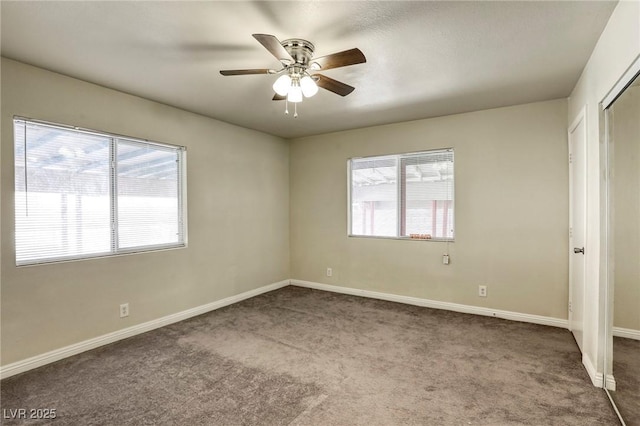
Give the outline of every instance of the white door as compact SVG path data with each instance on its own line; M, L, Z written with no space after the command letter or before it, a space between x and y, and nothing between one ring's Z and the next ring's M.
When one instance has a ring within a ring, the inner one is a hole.
M586 111L583 109L570 128L568 133L570 172L570 221L569 246L570 250L569 275L569 326L581 351L583 346L584 312L585 272L586 200Z

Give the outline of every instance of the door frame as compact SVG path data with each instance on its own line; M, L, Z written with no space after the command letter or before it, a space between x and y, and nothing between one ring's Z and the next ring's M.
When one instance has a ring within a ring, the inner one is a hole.
M574 162L572 157L573 149L571 144L572 140L572 134L581 124L583 127L583 134L582 141L584 156L582 160L584 163L584 184L582 189L584 202L583 213L584 218L582 231L584 238L584 243L586 248L587 236L587 210L588 202L587 179L588 175L587 162L587 107L585 104L580 110L568 129L567 138L569 161L569 248L569 299L568 310L569 330L573 332L573 310L574 306L573 293L573 263L574 259L573 246L573 215L575 208L573 198L573 194L575 190L573 174L574 166ZM584 255L583 274L583 289L582 310L583 316L582 341L577 343L582 352L584 341L584 314L586 287L586 255Z
M598 110L600 126L601 154L600 170L601 174L601 265L604 269L599 276L602 281L604 314L602 318L604 323L603 329L604 351L603 358L604 366L603 370L604 382L603 386L607 391L616 389L616 382L613 370L613 328L614 306L614 276L613 229L612 216L613 200L611 184L612 172L612 156L614 148L611 138L611 125L610 108L618 98L633 82L640 74L640 54L632 63L618 80L599 104Z

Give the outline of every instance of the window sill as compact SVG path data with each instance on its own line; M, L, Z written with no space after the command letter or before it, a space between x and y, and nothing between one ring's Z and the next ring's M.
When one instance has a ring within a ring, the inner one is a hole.
M411 241L424 242L450 242L452 243L456 241L452 237L451 239L445 238L438 238L422 239L406 237L377 236L359 235L354 235L348 234L347 236L350 238L378 239L395 240Z
M135 249L121 250L116 253L109 252L105 253L98 253L93 255L75 256L57 258L53 258L16 263L16 268L22 268L72 262L96 260L110 258L120 257L141 254L177 250L187 248L187 243L180 243L182 244L170 245L165 245L151 246L147 248L139 248Z

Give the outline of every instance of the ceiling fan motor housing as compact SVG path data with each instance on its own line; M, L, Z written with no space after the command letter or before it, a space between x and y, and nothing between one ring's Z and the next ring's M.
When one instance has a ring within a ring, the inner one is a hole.
M300 65L305 68L309 66L315 49L314 45L310 42L306 40L302 39L288 39L281 42L282 45L295 61L295 65Z

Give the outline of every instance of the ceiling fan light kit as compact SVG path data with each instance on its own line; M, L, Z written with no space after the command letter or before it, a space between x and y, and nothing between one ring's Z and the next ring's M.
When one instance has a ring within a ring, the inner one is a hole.
M306 98L311 97L317 93L318 89L317 85L313 79L307 74L293 71L288 74L284 74L277 79L273 85L273 88L276 93L281 96L285 96L289 102L301 102L302 98L298 96L301 92Z
M318 87L312 77L305 75L300 81L300 85L303 93L305 97L311 97L315 95L318 91Z
M281 96L287 96L290 86L291 88L291 84L292 78L287 75L282 75L277 79L273 85L273 88L276 93Z
M315 95L320 87L342 96L350 94L355 88L346 84L314 72L318 71L347 66L367 62L364 54L356 48L313 59L315 47L311 42L301 39L288 39L281 42L273 35L263 34L253 34L254 38L259 42L277 59L281 62L283 68L279 70L265 69L223 70L219 72L224 76L262 74L283 74L273 83L273 89L276 93L272 100L285 100L285 114L288 114L288 102L294 103L295 112L293 117L297 119L297 103L301 103L304 97L309 98Z

